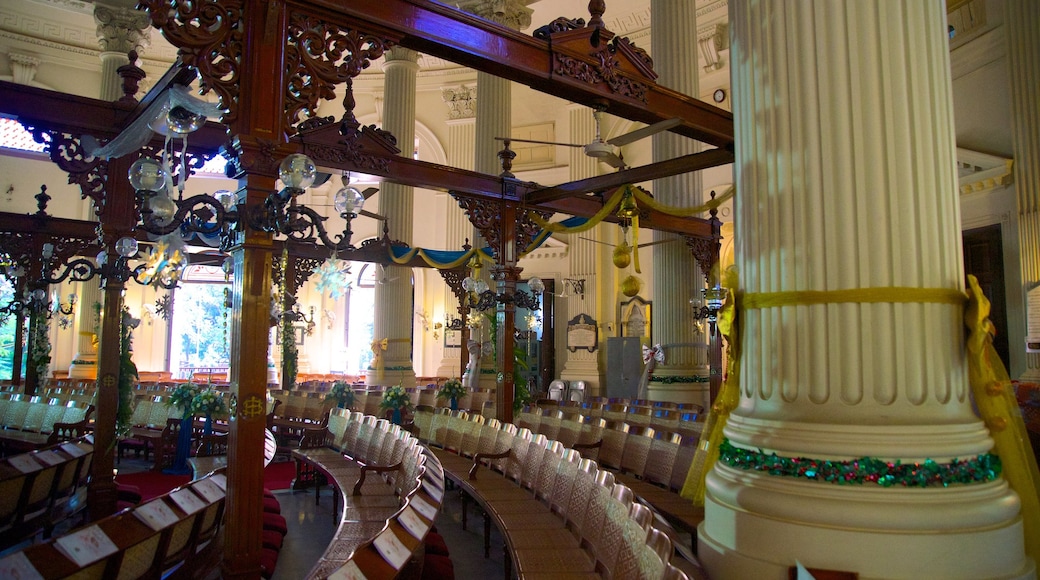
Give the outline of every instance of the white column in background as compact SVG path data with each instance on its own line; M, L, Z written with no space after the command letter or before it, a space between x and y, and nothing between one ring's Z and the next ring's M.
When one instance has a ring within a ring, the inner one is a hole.
M412 339L414 312L412 277L410 267L387 266L387 282L375 286L375 307L374 340L388 339L388 346L383 356L385 370L382 385L395 385L399 383L406 387L415 386L415 372L412 363ZM388 131L396 137L401 156L412 157L414 150L417 64L418 52L401 47L395 47L386 52L383 68L385 76L383 129ZM391 238L411 245L413 218L413 188L390 182L383 182L379 198L379 213L387 218ZM373 376L375 370L369 369L369 377Z
M652 343L665 345L666 361L655 368L654 375L676 382L657 382L649 384L648 395L650 399L700 403L707 408L709 387L706 336L697 330L692 317L691 299L699 296L705 281L695 259L679 235L654 232L653 241L669 241L652 247L653 275ZM696 9L694 2L677 2L673 0L651 0L652 55L658 84L688 95L699 95L699 49L696 34ZM699 172L692 172L653 181L652 193L659 202L672 206L689 207L702 204L701 179ZM653 137L653 161L663 161L700 151L700 145L696 141L667 131ZM705 382L691 382L699 379Z

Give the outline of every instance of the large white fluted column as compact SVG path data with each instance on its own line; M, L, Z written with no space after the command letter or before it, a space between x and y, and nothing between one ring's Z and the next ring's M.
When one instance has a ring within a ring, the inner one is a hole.
M653 241L669 241L653 246L653 284L652 341L665 346L665 362L654 369L655 380L649 384L648 395L650 399L700 403L707 408L709 393L706 336L694 326L690 299L698 296L705 282L695 259L680 236L655 232ZM659 84L689 95L699 95L698 40L691 31L696 30L696 8L694 2L676 2L672 0L651 0L652 53ZM701 204L701 178L697 171L653 181L653 192L657 200L668 205L688 207ZM699 151L698 142L666 131L653 137L653 161L663 161Z
M502 174L502 165L497 155L504 145L494 138L511 136L512 82L484 72L477 72L477 90L474 161L473 169L479 172L496 175ZM460 9L518 31L528 28L531 24L532 9L525 7L535 0L459 0L455 4ZM497 384L493 373L482 373L481 388L494 388ZM477 229L473 227L471 244L475 247L487 247L486 241ZM490 267L481 269L481 275L492 289L496 284L490 278ZM489 353L484 353L484 370L488 369L488 364L494 365ZM478 338L486 338L486 328L478 331Z
M115 101L123 96L122 81L117 72L118 68L128 63L128 53L132 50L142 53L144 48L150 45L151 22L147 13L123 7L106 6L98 3L94 9L94 13L102 65L100 95L100 100Z
M447 161L449 166L472 170L474 162L476 88L464 86L442 89L444 100L449 106ZM449 249L460 249L467 240L470 244L474 243L474 229L465 213L450 196L447 202L445 234L443 247ZM443 356L436 374L442 377L457 377L461 375L461 353L465 345L461 345L457 348L443 348ZM444 306L447 319L460 318L459 301L450 289L446 289L445 294Z
M751 307L741 311L740 402L723 432L746 458L757 452L815 460L850 461L866 457L906 464L932 459L940 470L954 459L968 460L989 452L994 442L972 409L967 382L962 303L940 301L963 288L950 74L944 4L912 0L808 1L778 5L770 0L730 0L736 159L736 259L745 306L764 294L809 291L876 290L895 289L901 298L920 288L936 295L905 303L838 301L816 305L794 295L796 305ZM860 578L917 579L1035 578L1035 566L1024 554L1019 502L1004 480L912 488L864 482L841 485L811 479L815 472L780 474L735 468L721 460L707 476L705 520L698 533L699 556L714 579L784 578L796 559L810 567L858 572ZM865 461L847 468L853 474L867 474Z
M1011 106L1011 127L1014 163L1013 167L1014 185L1018 198L1019 244L1022 273L1023 292L1040 285L1040 104L1040 9L1040 4L1034 0L1006 0L1004 24L1007 36ZM1021 380L1040 381L1040 353L1026 353L1026 372L1021 376ZM1023 349L1023 344L1011 344L1012 349Z
M578 295L570 288L565 304L556 304L556 314L564 313L558 319L557 326L562 326L577 315L586 315L603 323L606 312L599 309L597 286L599 282L597 275L598 253L606 246L599 244L601 225L583 234L569 236L568 243L569 278L583 282L584 294ZM587 384L587 395L600 395L605 384L604 372L599 365L599 352L590 352L584 348L572 352L568 348L560 378L569 381L584 380ZM572 105L568 109L570 128L569 143L589 143L595 139L595 120L588 106ZM598 161L587 155L579 148L570 148L569 153L569 177L571 181L592 177L598 174ZM564 291L566 282L560 280L557 287L557 293ZM605 348L605 343L599 342L599 348Z
M380 384L414 387L416 377L412 361L413 290L410 267L387 266L387 282L375 286L375 306L374 337L377 342L387 338L387 349L382 355L384 369L382 380L376 379ZM402 156L412 157L414 151L417 62L418 52L400 47L394 47L385 53L384 72L385 76L383 128L395 136ZM410 244L412 240L413 214L413 187L387 182L383 182L379 198L379 211L388 221L391 238ZM367 376L379 377L379 370L371 367ZM377 384L370 379L368 384Z
M95 333L99 331L99 320L97 307L100 307L103 298L98 286L95 282L89 281L79 284L79 291L77 302L76 322L75 326L77 333L75 352L69 370L69 379L95 379L97 371L97 345L94 341Z

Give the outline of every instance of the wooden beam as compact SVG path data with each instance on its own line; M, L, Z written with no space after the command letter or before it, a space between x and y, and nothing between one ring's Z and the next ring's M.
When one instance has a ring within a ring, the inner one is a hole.
M14 118L25 124L76 135L88 134L100 138L112 138L119 134L136 110L138 106L106 101L17 84L7 81L0 81L0 116ZM222 124L211 121L190 136L190 150L212 155L227 141L227 130ZM157 148L162 148L163 136L156 136L150 144Z
M533 191L526 197L528 204L541 204L571 196L614 189L625 184L642 182L705 169L733 162L733 153L725 149L713 149L706 151L687 155L673 159L633 168Z
M605 106L607 113L648 124L679 117L683 122L670 131L723 148L733 143L732 113L654 83L649 84L645 104L615 93L608 88L553 73L553 54L549 42L525 35L443 4L420 0L312 0L306 3L306 10L321 13L321 17L336 21L337 15L349 17L358 29L382 35L406 47L528 86L536 90L588 106Z

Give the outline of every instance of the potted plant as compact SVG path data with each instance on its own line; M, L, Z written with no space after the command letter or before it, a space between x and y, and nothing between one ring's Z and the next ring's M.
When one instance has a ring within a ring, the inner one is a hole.
M353 406L355 399L355 394L351 386L346 381L340 380L335 382L331 390L325 397L325 401L335 401L339 408L349 409Z
M206 389L199 392L191 401L191 410L193 414L205 415L204 434L212 434L212 421L213 415L225 415L229 412L223 397L220 393L212 389Z
M181 427L179 431L176 452L173 465L163 473L181 475L192 473L191 469L187 464L187 460L192 437L192 406L194 398L200 391L200 386L190 381L189 382L178 385L167 400L167 405L182 409Z
M411 402L408 394L402 386L398 384L387 389L383 394L380 404L380 408L384 410L392 410L392 422L395 424L401 424L402 420L402 411L411 407Z
M451 410L458 410L458 399L464 396L468 391L461 381L455 378L450 378L442 385L438 391L437 397L449 400Z

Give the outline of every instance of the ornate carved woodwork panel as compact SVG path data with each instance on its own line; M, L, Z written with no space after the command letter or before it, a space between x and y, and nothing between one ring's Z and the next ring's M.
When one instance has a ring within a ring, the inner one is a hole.
M699 238L691 236L683 236L686 245L693 255L705 277L705 281L710 283L711 279L711 271L718 261L721 244L717 239L709 238Z
M47 145L47 152L52 162L68 174L70 184L79 185L83 200L89 198L93 201L96 215L100 218L104 214L108 161L88 156L85 152L81 140L67 133L51 131L39 126L31 125L27 127L36 142Z
M335 96L336 85L347 82L346 93L344 98L345 118L356 122L353 112L354 104L351 80L393 45L390 40L355 30L344 28L298 12L291 12L289 17L288 42L285 52L285 64L288 75L286 91L285 127L294 125L303 110L312 115L321 99L332 100Z
M138 6L148 10L153 26L159 29L167 40L177 48L181 63L194 68L198 71L203 92L214 91L218 96L225 111L222 121L229 124L238 118L240 68L244 49L243 0L222 0L218 2L203 0L181 0L172 4L167 0L141 0ZM276 18L277 14L268 13L268 18Z

